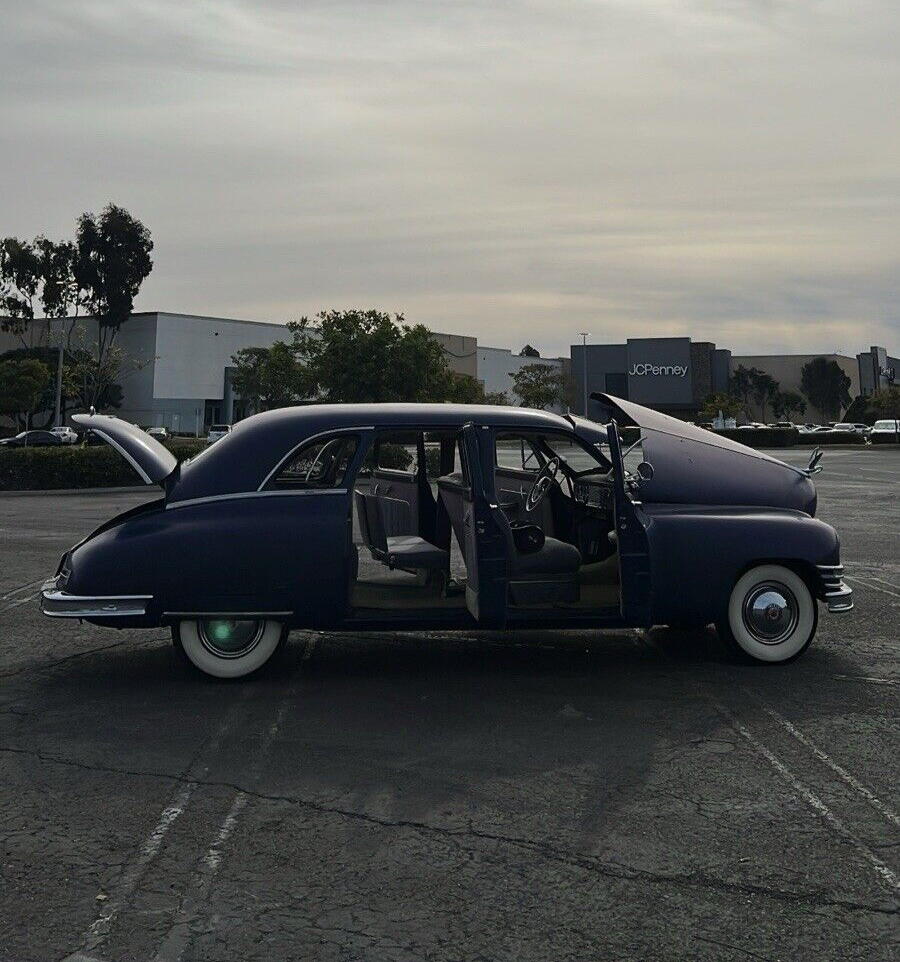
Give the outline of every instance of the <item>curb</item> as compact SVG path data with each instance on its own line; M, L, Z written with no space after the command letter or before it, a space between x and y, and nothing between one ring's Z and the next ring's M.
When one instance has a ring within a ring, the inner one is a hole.
M104 494L113 494L143 491L152 487L151 485L137 484L136 485L115 487L51 489L0 490L0 497L7 496L39 496L43 495L54 496Z

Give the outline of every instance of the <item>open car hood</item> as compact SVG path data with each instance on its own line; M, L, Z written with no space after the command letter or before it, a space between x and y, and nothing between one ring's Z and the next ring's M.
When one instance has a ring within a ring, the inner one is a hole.
M804 472L761 452L678 419L605 393L592 393L591 398L602 404L607 420L615 419L619 426L633 424L641 429L643 458L654 466L653 480L640 482L640 497L644 502L654 503L759 506L794 509L814 516L816 505L815 486Z
M132 466L146 484L162 484L177 466L177 459L157 440L135 425L111 416L78 414L72 417L73 421L83 427L95 432L109 442Z

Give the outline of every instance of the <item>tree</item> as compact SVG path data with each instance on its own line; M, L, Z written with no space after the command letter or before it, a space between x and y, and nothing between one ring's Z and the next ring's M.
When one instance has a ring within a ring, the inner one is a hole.
M50 370L46 365L31 357L19 360L8 360L0 361L0 413L14 417L18 423L24 422L26 426L37 401L50 383Z
M880 419L900 419L900 386L895 385L875 391L867 400L866 423L872 423Z
M132 357L123 349L108 343L101 353L96 342L90 341L83 326L79 325L75 331L66 355L63 377L63 395L74 403L75 407L87 412L92 407L99 411L121 407L123 392L120 382L146 366L152 358L141 359Z
M708 394L703 406L698 413L698 420L711 421L718 417L720 410L724 418L735 418L741 413L742 403L739 399L724 393Z
M519 356L524 357L528 357L539 358L540 355L539 351L529 344L526 344L519 353Z
M534 363L522 366L516 373L511 375L513 379L513 389L523 407L545 409L554 405L565 403L567 392L567 380L562 371L550 365Z
M733 373L729 383L729 393L740 400L742 411L749 420L765 420L768 406L778 392L778 383L771 376L756 368L739 365Z
M35 313L35 305L41 283L41 265L40 258L33 244L14 237L7 237L0 240L0 314L4 315L0 321L0 329L17 336L24 346L33 346L34 336L33 325Z
M391 315L375 310L332 310L317 313L315 323L308 318L287 324L294 337L294 347L305 360L310 379L310 388L321 401L346 403L395 401L442 402L458 396L461 391L473 389L458 381L459 376L449 370L443 348L423 325L405 326L402 314Z
M752 398L756 402L759 421L766 422L768 406L777 396L779 392L779 383L768 374L760 372L753 381Z
M268 347L252 347L239 350L232 358L235 368L232 379L233 387L242 399L258 411L267 410L296 404L310 396L311 381L307 368L294 345L279 341Z
M772 406L775 416L780 420L788 420L793 421L795 416L801 416L806 411L806 402L802 395L792 390L782 391L778 390L772 400Z
M741 402L741 410L748 419L753 420L751 406L756 378L763 373L755 368L749 368L740 364L733 372L729 382L729 393Z
M104 353L113 342L118 330L131 314L135 297L152 268L151 254L153 245L150 233L144 225L123 208L109 203L98 217L91 213L84 213L78 220L73 271L74 281L83 293L81 306L96 319L98 326L97 361L102 364Z
M849 390L851 383L850 379L835 360L828 361L823 357L817 357L803 366L801 373L801 390L812 406L820 412L825 421L832 415L836 418L840 416L840 412L849 405L851 400Z

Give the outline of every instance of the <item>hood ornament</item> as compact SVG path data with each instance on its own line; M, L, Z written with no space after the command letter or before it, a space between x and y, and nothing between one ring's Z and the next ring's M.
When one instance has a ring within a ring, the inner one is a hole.
M809 477L822 471L822 468L819 463L823 455L822 449L817 447L811 454L807 467L800 472Z

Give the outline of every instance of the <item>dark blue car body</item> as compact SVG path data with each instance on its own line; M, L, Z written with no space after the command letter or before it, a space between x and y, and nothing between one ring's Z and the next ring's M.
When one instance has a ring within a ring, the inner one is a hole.
M81 424L107 438L126 457L145 482L162 486L162 496L108 521L65 554L54 579L45 586L42 603L45 614L119 627L152 627L200 617L274 618L294 628L368 628L627 626L707 624L721 618L735 582L752 566L771 562L792 569L831 610L849 610L851 593L841 580L838 535L816 516L816 491L808 474L766 455L626 401L601 394L609 423L508 407L403 404L315 405L277 410L249 417L198 457L180 466L156 440L115 417L81 416ZM374 441L384 431L457 432L465 454L466 475L462 480L467 525L472 529L465 606L373 611L354 608L351 588L356 575L358 547L354 546L354 486ZM517 604L495 475L497 435L544 432L602 452L609 472L600 482L609 490L609 534L618 558L618 604L608 606ZM326 489L280 490L272 482L293 454L316 439L352 434L359 442L340 482ZM639 430L643 460L653 466L643 477L626 471L618 429L626 423Z

